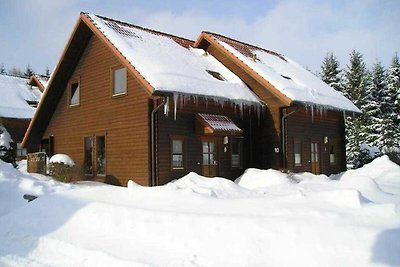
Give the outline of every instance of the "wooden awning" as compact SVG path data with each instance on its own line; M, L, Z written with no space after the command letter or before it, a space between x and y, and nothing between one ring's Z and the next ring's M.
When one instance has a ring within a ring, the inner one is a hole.
M219 115L209 114L198 113L196 116L196 126L198 134L213 135L243 135L243 130L238 127L229 117L223 115Z

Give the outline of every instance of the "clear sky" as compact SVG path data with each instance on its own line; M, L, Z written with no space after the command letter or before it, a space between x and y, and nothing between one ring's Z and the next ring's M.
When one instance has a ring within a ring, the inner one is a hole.
M352 49L360 50L368 66L379 60L385 65L389 64L395 52L400 53L400 0L264 0L221 0L217 1L203 0L112 0L0 0L0 64L4 64L7 70L16 67L24 71L29 63L37 73L43 73L48 66L51 70L57 62L81 11L102 15L188 38L195 39L204 30L216 32L281 53L314 71L319 71L322 60L328 51L333 52L338 58L343 68L348 64L348 56Z

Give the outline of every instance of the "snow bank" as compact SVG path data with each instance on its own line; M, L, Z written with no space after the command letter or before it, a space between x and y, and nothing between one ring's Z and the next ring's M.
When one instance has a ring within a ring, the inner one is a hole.
M7 164L0 164L0 266L205 266L400 266L400 200L400 191L389 193L381 186L383 181L399 187L400 168L381 157L357 172L343 173L331 180L324 176L315 176L311 174L283 174L275 171L249 170L239 179L237 184L222 178L208 178L192 173L164 186L154 187L143 187L130 182L128 188L96 184L88 182L60 190L60 184L50 180L45 182L19 172ZM15 193L15 200L21 199L22 192L42 187L43 196L29 203L25 202L10 208ZM370 189L369 202L364 199L364 187ZM374 202L386 195L385 203ZM375 181L376 189L370 181ZM8 205L6 213L3 208Z
M74 161L67 155L65 154L55 154L50 158L49 163L62 163L71 167L75 165Z
M253 189L276 185L292 183L295 181L290 180L287 174L281 172L273 169L264 170L252 168L250 168L245 171L243 175L234 182L245 188L249 189Z

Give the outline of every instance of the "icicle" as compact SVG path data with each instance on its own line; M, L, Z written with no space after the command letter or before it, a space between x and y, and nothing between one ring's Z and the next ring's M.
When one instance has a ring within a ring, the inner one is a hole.
M175 93L174 94L174 120L176 120L177 106L177 102L179 99L179 95Z
M314 107L312 104L311 109L312 123L314 123Z
M168 116L169 114L169 100L164 106L164 115Z

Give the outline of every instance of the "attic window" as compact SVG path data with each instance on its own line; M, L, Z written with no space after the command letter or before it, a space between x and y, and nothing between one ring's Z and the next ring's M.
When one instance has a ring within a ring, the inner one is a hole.
M215 78L221 81L226 81L226 80L219 72L208 70L206 70L207 72Z
M79 82L75 82L70 85L70 98L69 105L72 106L77 105L79 104L80 92L79 93L80 89Z
M291 80L291 78L287 76L281 74L282 77L288 80Z

